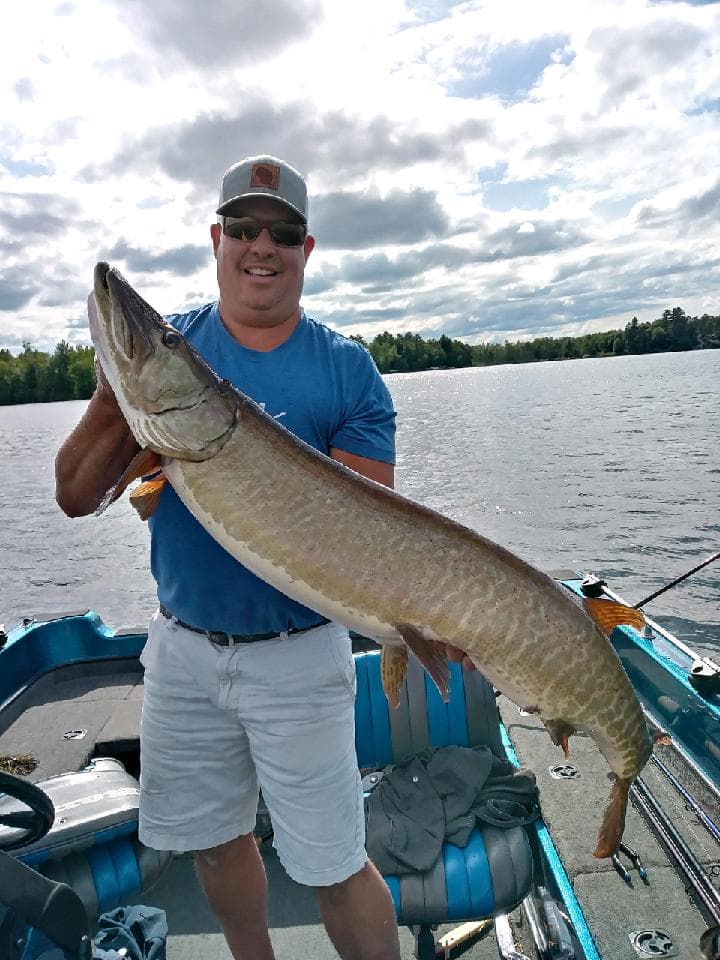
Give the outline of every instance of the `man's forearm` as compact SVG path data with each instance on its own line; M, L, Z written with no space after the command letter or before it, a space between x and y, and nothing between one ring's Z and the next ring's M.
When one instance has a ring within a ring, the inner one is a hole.
M94 511L107 491L118 481L123 472L140 448L131 433L111 392L99 388L93 396L83 417L59 450L55 461L56 484L56 500L63 511L69 516L84 516Z

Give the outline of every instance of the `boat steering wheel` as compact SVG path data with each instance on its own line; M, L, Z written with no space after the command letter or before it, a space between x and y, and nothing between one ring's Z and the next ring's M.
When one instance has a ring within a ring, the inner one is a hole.
M23 830L20 835L4 842L0 837L0 850L11 851L35 842L47 834L54 822L55 812L53 804L47 794L33 784L6 773L0 772L0 796L4 795L18 800L30 809L4 812L0 804L0 826Z

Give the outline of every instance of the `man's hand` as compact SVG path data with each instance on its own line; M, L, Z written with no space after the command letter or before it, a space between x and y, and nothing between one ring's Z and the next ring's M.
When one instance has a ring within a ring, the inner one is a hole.
M96 383L96 390L100 393L114 399L114 393L98 359L97 354L94 359L94 368Z

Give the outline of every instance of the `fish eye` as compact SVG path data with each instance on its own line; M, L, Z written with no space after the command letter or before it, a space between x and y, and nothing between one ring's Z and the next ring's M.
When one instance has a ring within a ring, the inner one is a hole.
M178 346L182 339L180 334L173 330L167 330L163 332L162 340L165 345L171 348Z

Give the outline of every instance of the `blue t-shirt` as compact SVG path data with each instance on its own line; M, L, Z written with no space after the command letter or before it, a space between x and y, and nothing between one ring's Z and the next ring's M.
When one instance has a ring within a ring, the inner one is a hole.
M190 341L216 372L258 403L284 427L326 455L332 446L361 456L394 464L395 414L390 394L366 348L304 315L288 339L267 353L242 347L224 328L216 302L185 314L168 316L168 321ZM306 627L318 621L318 614L294 601L261 580L234 559L209 535L183 504L168 483L150 520L152 573L157 583L159 601L180 619L199 628L239 634L252 634Z

